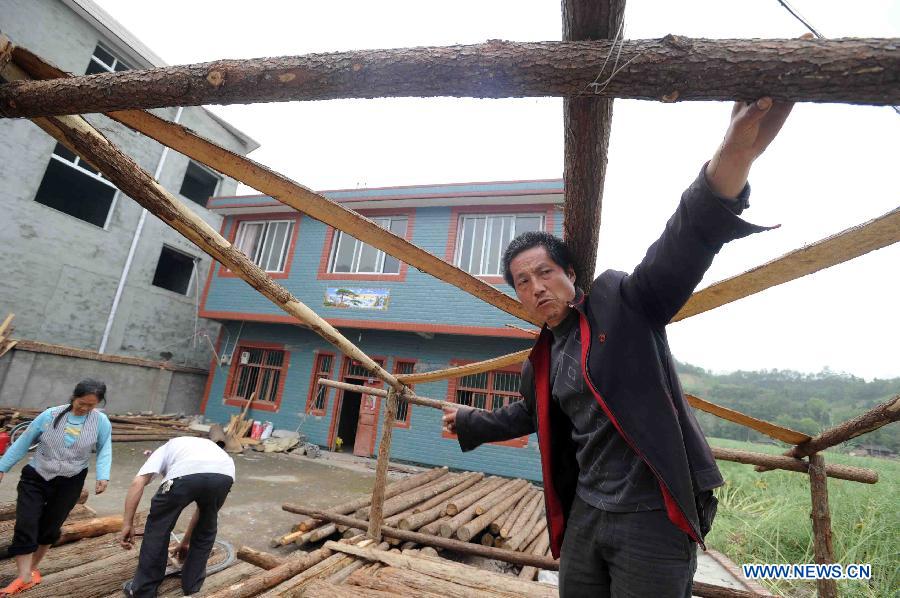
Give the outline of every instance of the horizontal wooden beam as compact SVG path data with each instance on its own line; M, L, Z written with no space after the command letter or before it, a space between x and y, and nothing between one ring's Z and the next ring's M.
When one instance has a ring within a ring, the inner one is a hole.
M519 565L528 565L551 570L558 570L559 562L555 559L515 551L484 546L480 544L471 543L417 532L402 530L386 526L381 528L381 532L383 536L435 547L494 559ZM317 519L334 523L357 529L367 529L368 521L317 509L307 508L295 505L300 514Z
M453 96L482 98L589 95L666 101L755 99L766 94L779 100L888 105L900 103L900 46L895 39L800 40L796 39L734 40L694 39L670 35L660 39L623 41L619 47L610 41L520 42L492 41L481 44L325 53L286 57L231 60L93 75L65 80L11 83L0 88L0 114L10 117L28 117L179 106L352 98ZM613 51L618 57L618 69L613 74L603 68Z
M386 230L367 218L325 197L262 165L219 146L199 136L191 130L142 110L110 112L107 116L193 159L246 184L286 205L350 235L397 258L411 266L452 285L522 320L537 324L518 301L478 278L420 248L406 239ZM15 64L21 67L33 79L67 78L71 76L24 48L16 47L13 53Z
M797 444L810 439L808 435L759 419L705 400L690 394L685 394L686 399L691 406L697 409L711 414L723 419L739 424L757 431L770 437L791 444Z
M319 378L318 384L323 386L386 398L390 394L386 390L360 385L352 384L323 378ZM441 410L446 406L457 408L459 404L419 396L412 393L407 388L403 393L400 398L412 404Z
M675 322L708 311L734 301L847 261L900 241L900 208L896 208L881 216L801 248L733 277L716 283L693 294L685 305L671 321Z
M786 452L784 455L795 458L802 458L822 451L900 420L900 394L890 400L876 406L862 414L826 430ZM757 467L757 471L765 471L764 467Z
M120 190L209 255L218 261L303 325L336 347L344 354L358 361L370 372L393 387L400 389L405 388L394 376L385 370L312 310L271 278L258 266L195 213L161 186L131 158L115 146L80 115L32 119L41 128L95 166ZM11 63L1 72L4 78L27 77L26 73Z
M713 455L717 460L721 460L746 464L764 466L770 469L779 469L804 473L808 473L809 463L805 461L781 455L771 455L762 453L717 447L711 447ZM852 466L828 464L826 468L826 475L833 478L870 484L878 483L878 473L873 469Z
M518 352L474 363L434 371L398 376L399 380L408 385L452 378L457 378L472 374L480 373L497 369L524 362L532 350L527 349Z

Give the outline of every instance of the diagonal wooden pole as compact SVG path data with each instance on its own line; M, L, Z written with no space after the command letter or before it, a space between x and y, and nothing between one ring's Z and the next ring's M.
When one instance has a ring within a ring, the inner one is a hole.
M403 388L402 384L323 319L284 288L276 283L258 266L232 245L190 209L169 193L133 160L110 142L88 122L78 115L32 119L36 124L96 167L123 192L225 266L290 315L350 357L358 361L369 371L395 388ZM8 64L2 73L3 77L28 77L15 66Z
M404 238L384 229L372 221L260 164L212 143L183 126L167 121L148 112L136 111L107 112L107 116L193 159L265 193L284 204L348 234L399 259L412 266L460 289L516 317L536 324L518 301L478 278L418 247ZM14 61L33 79L71 78L69 74L48 63L25 48L16 47L13 52Z
M178 106L351 98L400 97L491 97L595 96L669 101L755 99L763 95L786 101L817 101L880 105L900 104L900 50L895 39L800 40L796 39L695 39L671 35L658 39L624 41L621 51L609 41L512 42L493 40L484 44L354 51L296 56L219 61L77 77L69 80L21 82L0 86L0 114L10 117L32 117ZM622 67L603 89L591 87L614 50Z

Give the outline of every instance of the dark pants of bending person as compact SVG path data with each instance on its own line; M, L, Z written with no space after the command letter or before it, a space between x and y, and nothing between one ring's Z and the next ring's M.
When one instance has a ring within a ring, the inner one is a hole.
M216 473L197 473L174 479L170 488L165 492L165 482L152 498L150 510L144 529L138 565L131 587L134 597L151 598L157 596L157 590L165 575L171 533L182 511L192 503L196 503L199 510L199 518L190 538L190 546L181 571L182 589L185 595L192 594L200 590L205 578L207 562L215 541L217 530L217 515L231 488L233 481L231 477Z
M620 513L598 510L576 497L567 524L561 552L560 573L560 598L602 597L625 598L690 598L693 576L697 567L696 544L685 534L673 525L663 510Z
M43 479L30 464L23 468L17 488L17 497L16 518L13 539L8 551L9 556L35 553L39 545L52 545L59 539L61 526L77 502L83 487L87 472L87 468L72 477L57 476L48 481Z

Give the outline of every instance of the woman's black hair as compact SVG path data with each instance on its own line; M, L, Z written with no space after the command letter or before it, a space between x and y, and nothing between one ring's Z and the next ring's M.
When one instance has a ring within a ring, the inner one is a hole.
M549 233L542 231L529 231L519 235L511 241L504 253L502 259L503 275L506 281L510 286L515 287L510 267L511 261L520 253L538 246L543 246L551 260L567 272L574 267L574 261L570 249L563 240Z
M53 423L53 427L56 428L66 413L72 410L73 404L75 399L89 395L95 395L98 399L99 403L106 405L106 400L105 396L106 390L106 386L104 382L89 378L81 381L75 386L68 406L58 414Z

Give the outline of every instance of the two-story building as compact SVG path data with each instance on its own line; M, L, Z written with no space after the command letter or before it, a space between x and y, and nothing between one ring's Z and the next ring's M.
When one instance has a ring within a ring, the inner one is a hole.
M346 234L296 212L267 196L212 197L207 208L224 216L221 233L293 293L388 370L400 374L432 370L478 361L527 348L533 343L533 336L513 326L531 326ZM201 316L221 321L222 327L204 398L204 412L210 421L226 421L252 398L250 417L272 421L276 428L300 430L314 444L371 456L378 449L380 398L316 387L315 380L322 376L358 384L379 385L365 370L294 320L221 265L214 264L201 297ZM525 231L540 230L561 234L562 180L529 181L455 184L328 191L322 194L369 217L387 229L511 294L501 274L501 255L512 238ZM441 431L441 412L402 403L399 409L391 450L393 459L541 479L535 435L482 447L463 455L455 438ZM419 384L414 390L421 395L493 410L519 398L520 365L454 380Z

